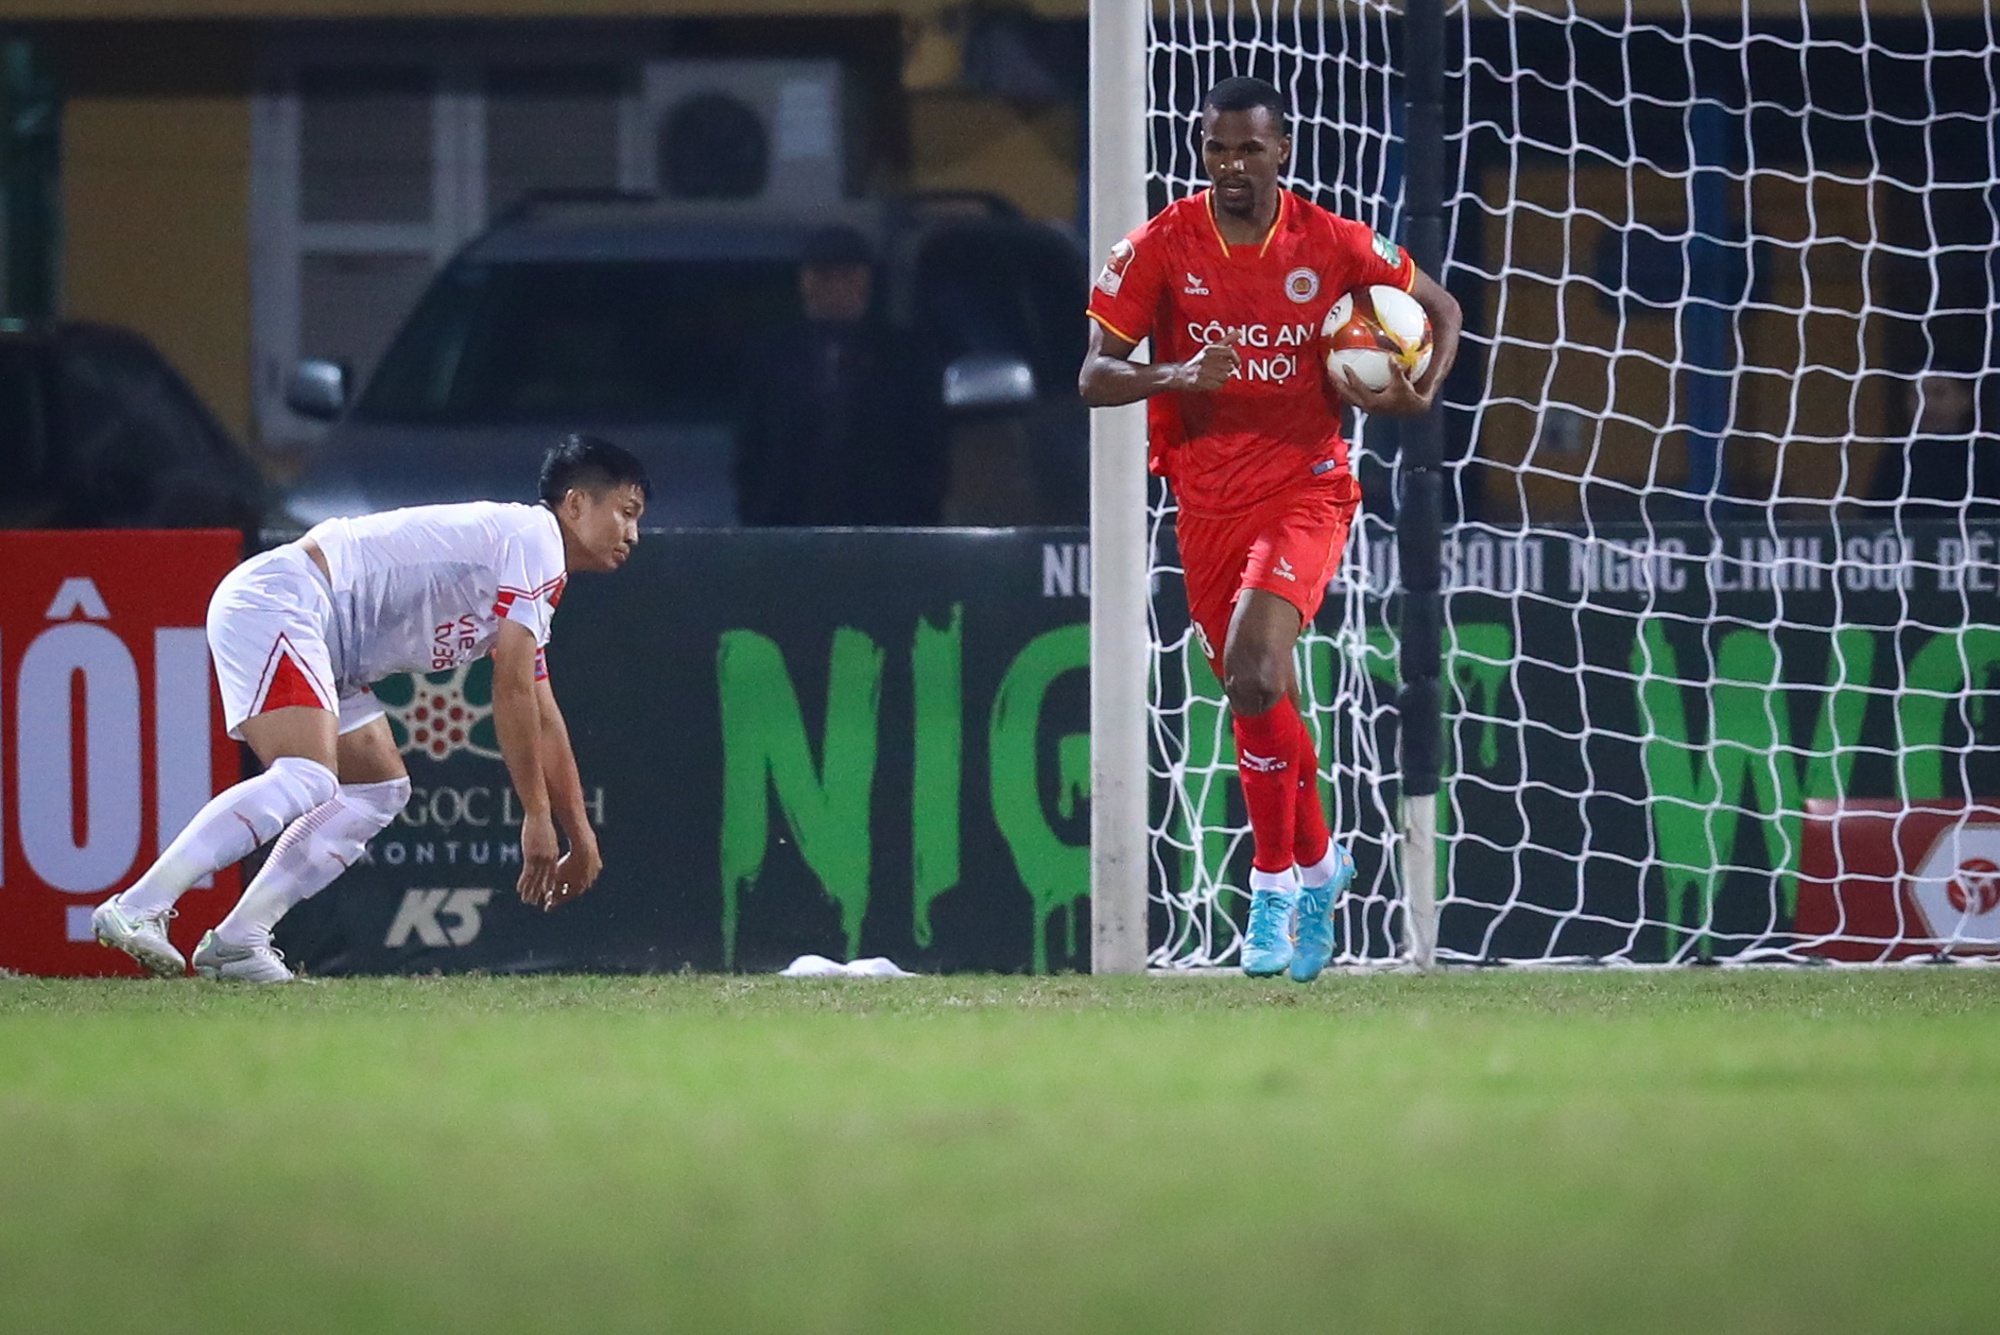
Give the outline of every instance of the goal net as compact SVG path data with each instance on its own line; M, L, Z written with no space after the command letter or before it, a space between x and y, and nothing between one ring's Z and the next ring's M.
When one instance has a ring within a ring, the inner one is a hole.
M1734 960L1978 955L2000 949L2000 492L1995 253L2000 253L2000 39L1982 4L1510 4L1457 0L1446 6L1446 282L1468 317L1459 370L1448 389L1444 764L1439 803L1438 958L1447 962ZM1293 190L1400 239L1404 165L1400 6L1173 0L1151 22L1151 205L1201 187L1191 128L1201 91L1231 73L1271 78L1295 107ZM1337 833L1351 841L1361 873L1341 912L1346 963L1394 959L1407 887L1397 885L1395 424L1361 421L1353 435L1368 508L1299 662ZM1156 491L1153 512L1153 965L1230 965L1237 959L1250 851L1223 697L1190 638L1171 533L1172 498Z

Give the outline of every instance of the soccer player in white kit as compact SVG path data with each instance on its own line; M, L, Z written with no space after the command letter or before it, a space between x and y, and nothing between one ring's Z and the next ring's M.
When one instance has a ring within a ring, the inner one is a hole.
M194 883L276 837L276 846L235 907L193 952L194 970L203 977L276 983L294 978L269 938L285 912L331 883L400 812L411 793L409 778L371 684L395 673L441 671L492 654L493 714L503 759L522 806L520 898L546 910L589 889L602 865L568 733L548 679L543 650L569 572L615 570L628 559L651 488L640 461L622 448L592 436L570 435L545 457L538 505L478 502L420 507L321 523L299 540L254 557L225 576L209 604L207 632L229 733L251 747L266 769L211 799L135 884L97 907L92 918L98 940L131 955L156 976L183 976L188 966L165 930L177 900ZM556 823L568 838L568 853L559 850Z

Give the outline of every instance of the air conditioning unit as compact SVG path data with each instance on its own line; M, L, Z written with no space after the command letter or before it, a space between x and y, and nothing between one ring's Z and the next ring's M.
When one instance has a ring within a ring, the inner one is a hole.
M845 193L846 167L842 74L837 60L663 60L645 64L640 104L639 182L666 198L705 202L811 207L840 200Z

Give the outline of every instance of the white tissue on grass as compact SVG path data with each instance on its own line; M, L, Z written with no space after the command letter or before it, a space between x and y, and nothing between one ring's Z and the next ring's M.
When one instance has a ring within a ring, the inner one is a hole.
M912 977L916 975L902 969L887 957L868 957L843 964L822 955L808 954L799 957L781 971L780 976L796 978L809 977Z

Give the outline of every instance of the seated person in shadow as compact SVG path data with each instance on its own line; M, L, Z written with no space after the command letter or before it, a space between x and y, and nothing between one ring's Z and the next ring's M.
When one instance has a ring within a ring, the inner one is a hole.
M864 236L848 227L828 227L811 235L803 248L798 279L803 319L752 342L743 380L735 469L739 515L744 524L763 526L937 525L947 473L940 365L911 339L890 327L876 309L874 256Z
M2000 518L2000 440L1982 430L1978 375L1956 372L1927 372L1910 384L1912 430L1907 443L1890 445L1883 453L1875 491L1876 499L1895 502L1899 516L1914 519L1954 519L1962 512L1973 518Z

